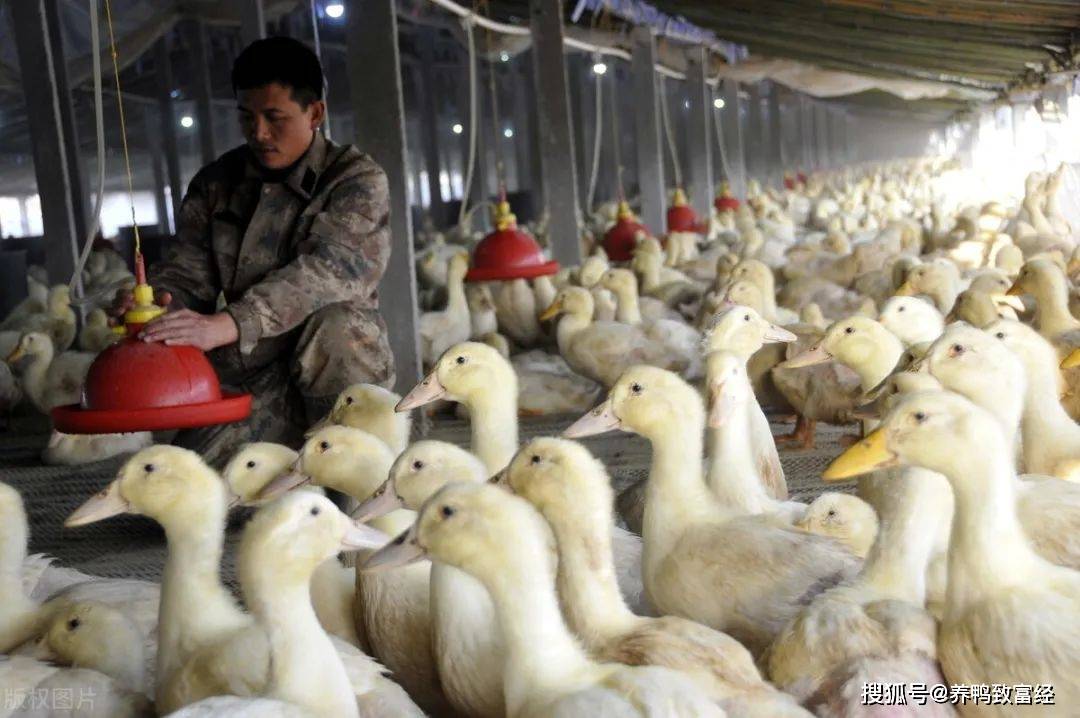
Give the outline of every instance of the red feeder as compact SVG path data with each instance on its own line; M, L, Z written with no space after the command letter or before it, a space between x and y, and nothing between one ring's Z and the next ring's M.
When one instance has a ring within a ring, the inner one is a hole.
M62 433L93 434L192 428L238 421L250 416L252 399L251 394L223 394L216 373L203 352L193 346L170 346L160 343L147 343L135 337L145 323L165 311L153 304L153 289L146 284L140 255L136 260L139 282L135 289L136 306L125 315L127 338L103 351L95 360L87 373L81 404L58 407L51 412L55 428Z
M730 186L727 182L721 184L720 194L714 199L714 205L718 211L722 212L727 211L737 211L740 205L739 200L733 197L731 193Z
M797 173L797 177L800 184L805 185L808 180L807 175L801 171Z
M789 190L794 190L796 186L796 181L794 177L789 172L785 174L783 180L784 187Z
M540 247L530 235L518 229L515 216L510 212L509 203L502 197L496 208L496 229L479 242L473 252L472 265L466 276L466 281L500 281L518 279L526 279L555 274L559 269L559 262L545 260Z
M699 232L700 229L697 216L692 207L688 206L686 196L681 188L676 188L672 206L667 209L667 226L668 232Z
M625 201L620 200L618 208L617 222L605 233L603 241L604 250L610 260L619 262L631 260L637 244L637 236L640 231L649 234L648 229L638 221Z

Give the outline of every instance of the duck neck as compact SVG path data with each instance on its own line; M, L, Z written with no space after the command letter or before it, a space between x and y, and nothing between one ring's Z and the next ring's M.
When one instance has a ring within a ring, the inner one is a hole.
M592 316L577 312L570 312L563 315L559 320L556 333L557 343L560 353L564 356L568 356L573 341L577 335L592 323Z
M457 316L468 316L469 312L468 304L464 286L464 278L462 274L452 271L448 277L447 286L447 312L451 313Z
M490 593L506 647L506 669L504 673L504 690L509 714L514 715L530 694L561 686L578 678L589 666L589 661L583 649L572 637L564 622L555 593L554 579L549 569L550 561L545 554L547 550L538 536L519 536L516 547L521 555L509 564L480 578Z
M1012 468L1011 452L1004 446L984 446L977 455L968 456L962 467L949 477L955 499L955 512L952 524L948 557L948 604L955 609L980 600L987 592L1027 584L1033 579L1036 567L1044 563L1031 547L1018 519L1016 508L1017 479Z
M951 310L959 293L959 288L954 285L951 281L946 281L931 289L930 296L934 301L937 308L942 314L948 314Z
M869 391L883 382L896 368L904 352L904 346L900 339L886 330L882 329L873 340L877 350L871 352L865 361L860 362L851 368L858 373L863 391Z
M558 593L561 600L564 615L573 633L583 639L589 648L601 645L609 638L621 634L637 620L625 603L618 586L612 551L611 527L614 521L608 504L589 507L569 507L548 518L556 537L559 555L557 578Z
M22 383L24 391L34 405L40 412L48 414L51 408L47 405L45 397L46 387L46 380L48 369L53 359L53 352L47 348L43 348L40 352L33 355L24 370Z
M759 514L769 509L771 503L770 498L766 493L754 457L751 438L749 405L738 406L723 427L707 429L709 444L707 478L708 487L724 507L737 514Z
M1042 473L1051 468L1054 462L1052 458L1064 448L1067 452L1071 446L1080 445L1080 429L1061 405L1057 389L1057 370L1047 366L1048 371L1028 372L1028 386L1020 428L1025 469L1030 472Z
M244 593L250 608L266 631L271 649L269 695L306 708L318 714L348 717L358 715L355 695L344 667L333 644L319 622L311 602L310 591L310 575L304 576L305 580L288 580L280 576L256 570L249 571L243 583Z
M654 291L659 287L660 283L659 277L660 273L660 262L656 259L643 262L640 270L641 278L641 291L648 294Z
M652 459L646 489L643 523L643 562L647 567L665 556L671 548L670 541L677 537L677 532L689 524L704 522L715 518L722 508L709 492L702 475L702 428L704 421L699 408L689 421L670 422L650 437L652 445Z
M1065 332L1080 328L1080 323L1072 315L1069 309L1068 288L1062 276L1055 272L1045 276L1044 281L1037 282L1035 290L1036 307L1035 311L1034 322L1041 334L1048 337L1053 337Z
M23 565L25 560L28 537L28 525L21 504L16 515L8 517L6 522L0 528L0 653L4 653L33 637L41 619L35 610L35 604L23 591Z
M249 618L240 610L220 579L220 564L223 548L225 516L224 500L203 506L197 521L185 520L165 525L168 551L163 573L159 619L158 676L167 675L188 650L225 632L235 630L249 624Z
M887 481L887 489L878 493L875 505L881 518L878 536L870 551L863 569L861 582L875 588L883 597L905 601L921 607L925 602L927 566L936 542L938 521L948 520L943 511L950 502L941 500L942 493L949 491L947 480L938 473L919 468L908 468L900 470L891 470Z
M641 323L642 317L640 312L638 296L636 285L617 285L613 290L617 299L617 303L616 318L618 322L634 325Z
M472 450L481 460L491 474L501 471L512 459L518 448L517 384L515 378L507 377L505 381L496 383L488 390L470 401L471 443Z

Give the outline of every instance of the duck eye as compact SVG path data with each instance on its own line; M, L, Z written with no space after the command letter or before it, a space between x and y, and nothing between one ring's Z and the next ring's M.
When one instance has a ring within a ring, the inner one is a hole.
M320 442L319 446L320 450L325 451L329 449L330 447L330 443L324 440Z
M530 461L533 465L538 464L541 462L541 456L535 454L531 456Z
M849 326L845 328L844 333L849 335L854 333L854 328Z
M449 506L444 505L441 509L441 513L444 518L448 518L454 515L455 509Z
M1004 339L1005 335L1004 332L998 332L994 335L999 339Z
M77 617L71 619L67 622L67 626L68 630L75 630L79 628L81 624L81 620Z
M636 395L640 395L644 389L641 384L634 382L630 388L632 393Z
M256 464L255 460L250 460L246 463L246 467L250 469L255 468Z
M925 412L919 411L912 415L916 422L921 424L926 420L927 416Z
M465 357L463 356L458 356L455 360L458 365L464 365L467 361Z
M904 306L900 306L897 311L900 312L904 312L906 308Z
M954 344L951 348L953 354L956 355L962 354L964 351L963 345L958 344Z
M419 470L423 468L424 467L424 463L420 460L415 460L412 464L412 468L415 470Z
M744 321L750 322L750 315L746 314L748 315L744 315Z
M836 509L829 509L827 513L828 518L829 517L835 517L836 513Z
M152 464L145 464L144 469L145 473L152 473L155 469L154 465Z
M345 402L348 406L354 403L354 399L351 397L346 397Z
M317 516L320 512L320 508L317 506L312 506L310 510L310 514L313 516Z

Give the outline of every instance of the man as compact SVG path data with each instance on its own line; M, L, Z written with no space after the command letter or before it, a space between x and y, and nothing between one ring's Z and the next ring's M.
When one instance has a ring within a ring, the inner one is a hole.
M235 61L231 77L246 145L233 149L199 171L190 184L177 219L177 235L163 261L150 268L150 281L158 292L157 301L171 310L145 326L143 340L194 345L207 352L224 385L254 394L252 418L245 422L181 432L176 442L200 452L211 464L221 464L244 441L258 440L297 444L306 428L328 411L339 391L355 382L393 385L394 369L384 323L378 312L377 288L390 256L388 181L381 167L354 147L334 145L318 131L326 115L322 67L313 52L296 40L279 37L252 42ZM131 301L128 294L117 309Z

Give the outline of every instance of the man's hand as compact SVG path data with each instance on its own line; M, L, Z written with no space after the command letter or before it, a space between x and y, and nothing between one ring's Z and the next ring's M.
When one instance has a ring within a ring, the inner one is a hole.
M207 351L236 342L239 337L239 330L231 315L225 312L209 315L205 315L187 309L183 309L165 314L149 322L139 335L142 340L148 342L159 341L169 345L192 345L203 351Z
M108 315L113 318L119 323L123 324L123 318L126 312L134 306L134 300L133 291L126 289L119 289L116 294L110 307L106 310ZM167 291L160 291L155 293L155 303L163 307L168 308L173 299L171 293Z

